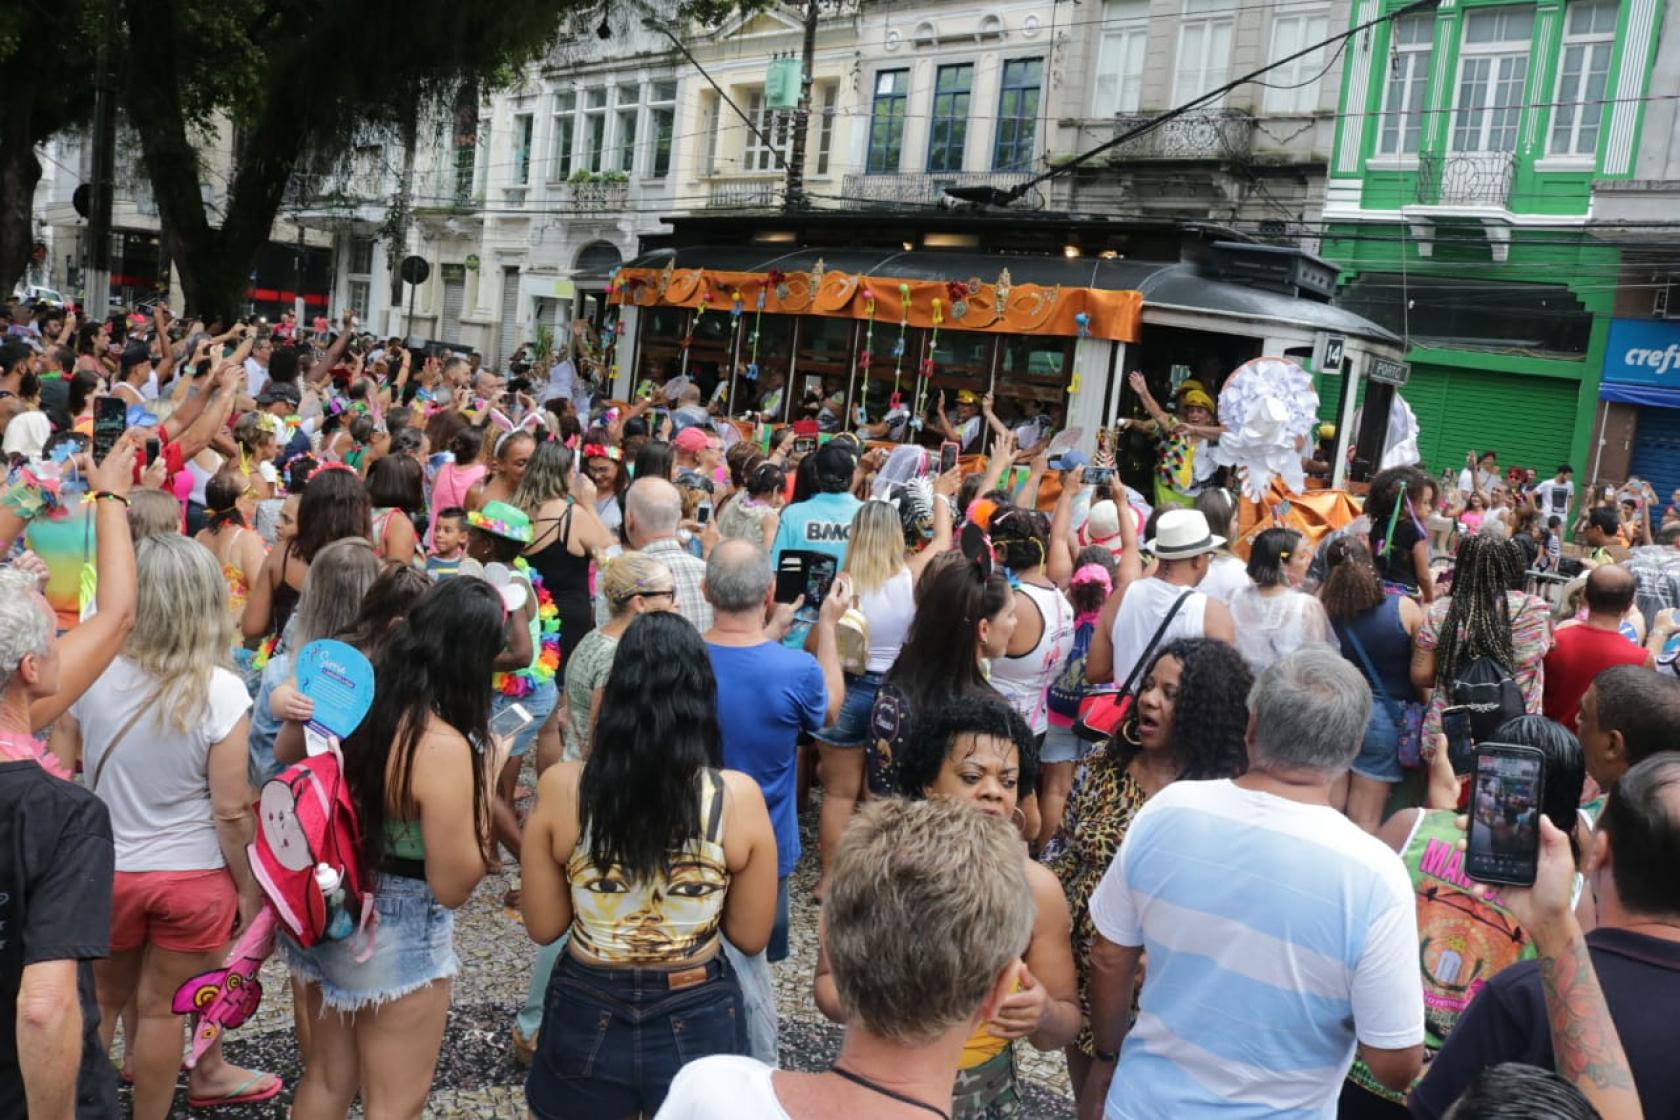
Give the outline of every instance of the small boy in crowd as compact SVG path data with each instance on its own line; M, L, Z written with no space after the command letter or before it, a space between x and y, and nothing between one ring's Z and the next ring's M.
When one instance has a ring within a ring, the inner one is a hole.
M465 548L467 528L466 511L460 507L451 507L440 511L433 532L432 548L426 559L426 572L436 581L459 574L462 563L466 556Z

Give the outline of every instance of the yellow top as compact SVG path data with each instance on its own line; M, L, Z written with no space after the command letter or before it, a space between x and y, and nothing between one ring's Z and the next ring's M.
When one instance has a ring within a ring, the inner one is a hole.
M718 771L704 770L699 793L703 834L668 855L664 869L648 879L634 879L620 867L599 868L591 857L588 834L583 835L566 864L573 906L572 941L595 960L616 965L674 964L692 958L717 938L721 924L723 907L731 877L722 844L723 784Z
M989 1030L987 1022L982 1022L964 1044L958 1070L969 1070L995 1058L1009 1046L1011 1041L994 1036ZM1020 985L1018 980L1013 991L1020 991Z

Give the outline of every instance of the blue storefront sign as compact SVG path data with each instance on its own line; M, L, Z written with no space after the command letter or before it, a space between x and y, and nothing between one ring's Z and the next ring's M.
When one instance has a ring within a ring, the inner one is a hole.
M1600 397L1604 400L1680 407L1680 321L1615 319L1611 324L1604 357Z

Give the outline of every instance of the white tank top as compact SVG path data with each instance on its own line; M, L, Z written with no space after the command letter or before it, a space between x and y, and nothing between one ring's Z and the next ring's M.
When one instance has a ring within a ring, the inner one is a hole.
M1113 683L1122 687L1172 605L1188 588L1152 577L1133 582L1127 589L1111 631L1113 646ZM1207 595L1192 590L1156 646L1156 650L1177 639L1203 637Z
M1060 591L1022 582L1017 589L1034 603L1042 621L1041 638L1030 651L1020 656L1004 656L991 661L990 683L1007 698L1036 734L1045 732L1048 726L1046 692L1048 685L1065 660L1073 644L1074 632L1072 607Z
M858 608L867 620L869 641L867 672L883 675L897 658L915 613L914 586L909 567L904 567L880 587L859 597Z

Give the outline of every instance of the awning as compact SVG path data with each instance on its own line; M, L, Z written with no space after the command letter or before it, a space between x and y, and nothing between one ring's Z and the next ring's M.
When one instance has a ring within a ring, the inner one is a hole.
M1626 382L1604 381L1600 384L1599 399L1603 401L1658 407L1680 409L1680 390Z

